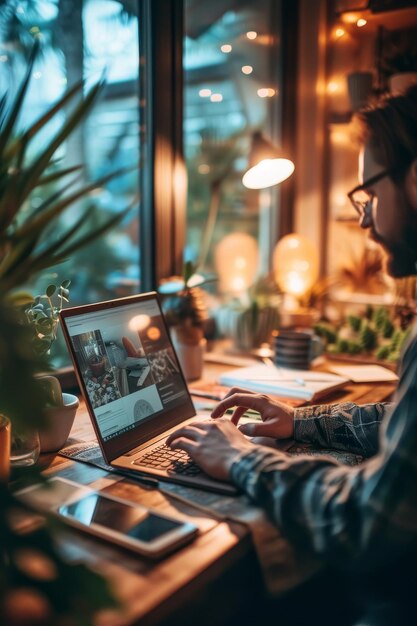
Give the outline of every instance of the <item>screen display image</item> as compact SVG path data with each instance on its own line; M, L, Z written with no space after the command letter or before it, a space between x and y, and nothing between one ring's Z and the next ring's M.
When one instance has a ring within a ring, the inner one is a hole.
M87 527L96 524L143 542L150 542L181 526L181 523L161 517L142 509L104 497L97 493L93 493L73 503L62 505L58 510L59 514L76 520Z
M138 303L125 303L113 308L95 311L69 317L65 321L81 376L104 442L132 429L168 409L179 407L187 401L188 394L156 299L149 299Z

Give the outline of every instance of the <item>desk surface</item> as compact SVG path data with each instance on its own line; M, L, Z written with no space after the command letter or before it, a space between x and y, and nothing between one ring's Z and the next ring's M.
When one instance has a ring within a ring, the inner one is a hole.
M148 490L125 478L116 482L100 469L53 455L44 455L41 460L47 474L53 473L159 510L171 515L192 520L200 528L200 534L192 543L161 561L155 563L84 534L69 530L65 543L71 558L80 559L109 578L115 592L125 606L123 614L98 616L97 625L117 626L139 624L193 624L226 623L227 618L249 593L260 593L261 585L257 564L248 530L244 525L219 521L156 490ZM330 396L326 402L354 401L359 404L387 400L395 388L395 384L352 384ZM95 435L83 402L77 414L71 436L76 439L93 440ZM231 367L209 363L205 369L205 380L214 380L220 372ZM213 592L217 600L213 604Z

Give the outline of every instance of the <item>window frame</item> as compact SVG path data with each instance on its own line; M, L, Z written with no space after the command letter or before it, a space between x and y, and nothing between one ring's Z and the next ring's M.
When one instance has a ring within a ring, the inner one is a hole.
M139 0L140 55L141 77L140 92L142 100L141 107L141 136L144 165L140 172L142 194L140 213L141 286L143 291L156 289L160 280L169 276L182 273L182 259L185 237L186 197L186 184L182 134L183 104L182 54L183 26L183 0Z

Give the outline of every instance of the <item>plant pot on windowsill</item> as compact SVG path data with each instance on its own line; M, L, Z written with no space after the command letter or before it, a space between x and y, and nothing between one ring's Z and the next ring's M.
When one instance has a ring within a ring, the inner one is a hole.
M206 340L204 337L202 328L193 326L186 327L182 326L175 326L170 329L170 333L175 350L185 378L188 381L196 380L202 376L204 360L204 354L206 350Z

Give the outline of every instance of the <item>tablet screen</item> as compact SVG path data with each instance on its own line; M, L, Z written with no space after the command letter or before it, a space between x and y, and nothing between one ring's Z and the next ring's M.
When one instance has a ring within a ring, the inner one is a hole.
M173 530L182 526L182 522L177 522L149 512L144 509L119 502L96 493L92 493L81 499L72 503L59 506L58 513L65 517L71 517L87 527L96 524L143 542L150 542Z

